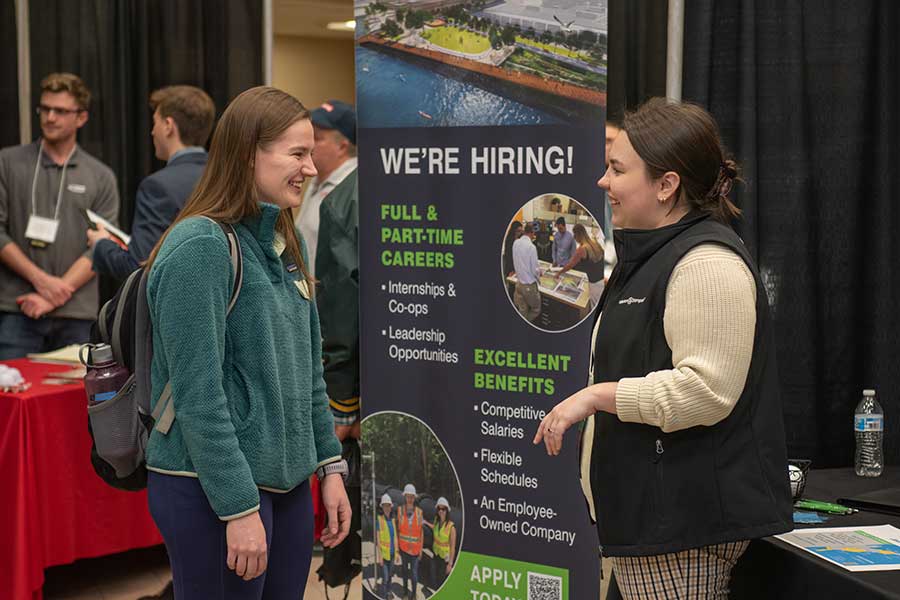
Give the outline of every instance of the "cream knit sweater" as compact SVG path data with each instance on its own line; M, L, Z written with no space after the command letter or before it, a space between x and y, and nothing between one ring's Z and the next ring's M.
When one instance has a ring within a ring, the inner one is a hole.
M756 285L749 268L737 254L718 244L703 244L689 251L675 266L667 286L664 331L667 342L672 351L673 369L653 372L643 377L620 379L616 394L616 409L620 420L659 426L665 433L700 425L713 425L728 416L742 393L751 361L756 320Z
M751 361L756 321L756 285L752 274L742 259L732 251L717 244L703 244L689 251L675 266L668 282L663 322L665 336L672 353L673 369L652 372L642 377L620 379L616 394L616 410L620 421L649 424L669 432L701 425L710 426L726 418L735 406L743 390ZM590 442L582 447L581 466L582 486L594 517L593 498L589 488ZM584 432L586 441L593 438L593 416ZM595 327L590 348L595 346L597 331Z

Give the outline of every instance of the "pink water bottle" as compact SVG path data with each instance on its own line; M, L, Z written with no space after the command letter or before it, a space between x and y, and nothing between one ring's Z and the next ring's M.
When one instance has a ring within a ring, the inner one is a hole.
M94 406L115 396L125 384L129 376L129 372L122 366L117 364L114 359L111 347L107 344L100 344L93 347L90 352L91 362L84 380L85 388L88 400L88 406Z

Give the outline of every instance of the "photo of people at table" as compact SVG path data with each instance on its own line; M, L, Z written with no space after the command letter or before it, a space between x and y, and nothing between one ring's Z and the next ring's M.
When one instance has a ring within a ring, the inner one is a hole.
M511 303L521 317L539 329L554 332L569 330L586 318L597 304L604 287L604 239L602 227L590 212L576 200L563 194L545 193L532 199L516 212L504 236L501 253L501 277Z
M413 416L392 412L373 415L365 419L361 446L363 453L362 521L363 525L362 546L363 585L370 592L382 600L405 598L421 600L433 596L442 586L455 566L463 535L463 507L457 476L448 456L430 428Z

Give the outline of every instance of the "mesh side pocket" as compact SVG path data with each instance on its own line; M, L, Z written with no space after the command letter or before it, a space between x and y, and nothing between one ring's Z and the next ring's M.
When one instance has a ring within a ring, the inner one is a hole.
M140 420L135 392L135 386L133 376L114 397L97 405L88 407L88 413L98 456L114 468L118 478L126 478L143 464L147 439L147 432Z

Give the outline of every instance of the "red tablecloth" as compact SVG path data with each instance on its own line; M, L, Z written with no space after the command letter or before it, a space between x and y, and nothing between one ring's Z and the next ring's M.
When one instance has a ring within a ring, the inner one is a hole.
M81 383L59 386L40 383L49 374L69 370L66 366L31 363L25 359L5 363L20 370L33 387L25 392L17 394L0 393L0 548L0 595L5 600L40 600L44 568L72 562L77 559L95 557L163 543L149 514L146 493L123 492L111 488L94 474L90 461L90 439L87 429L86 399Z

